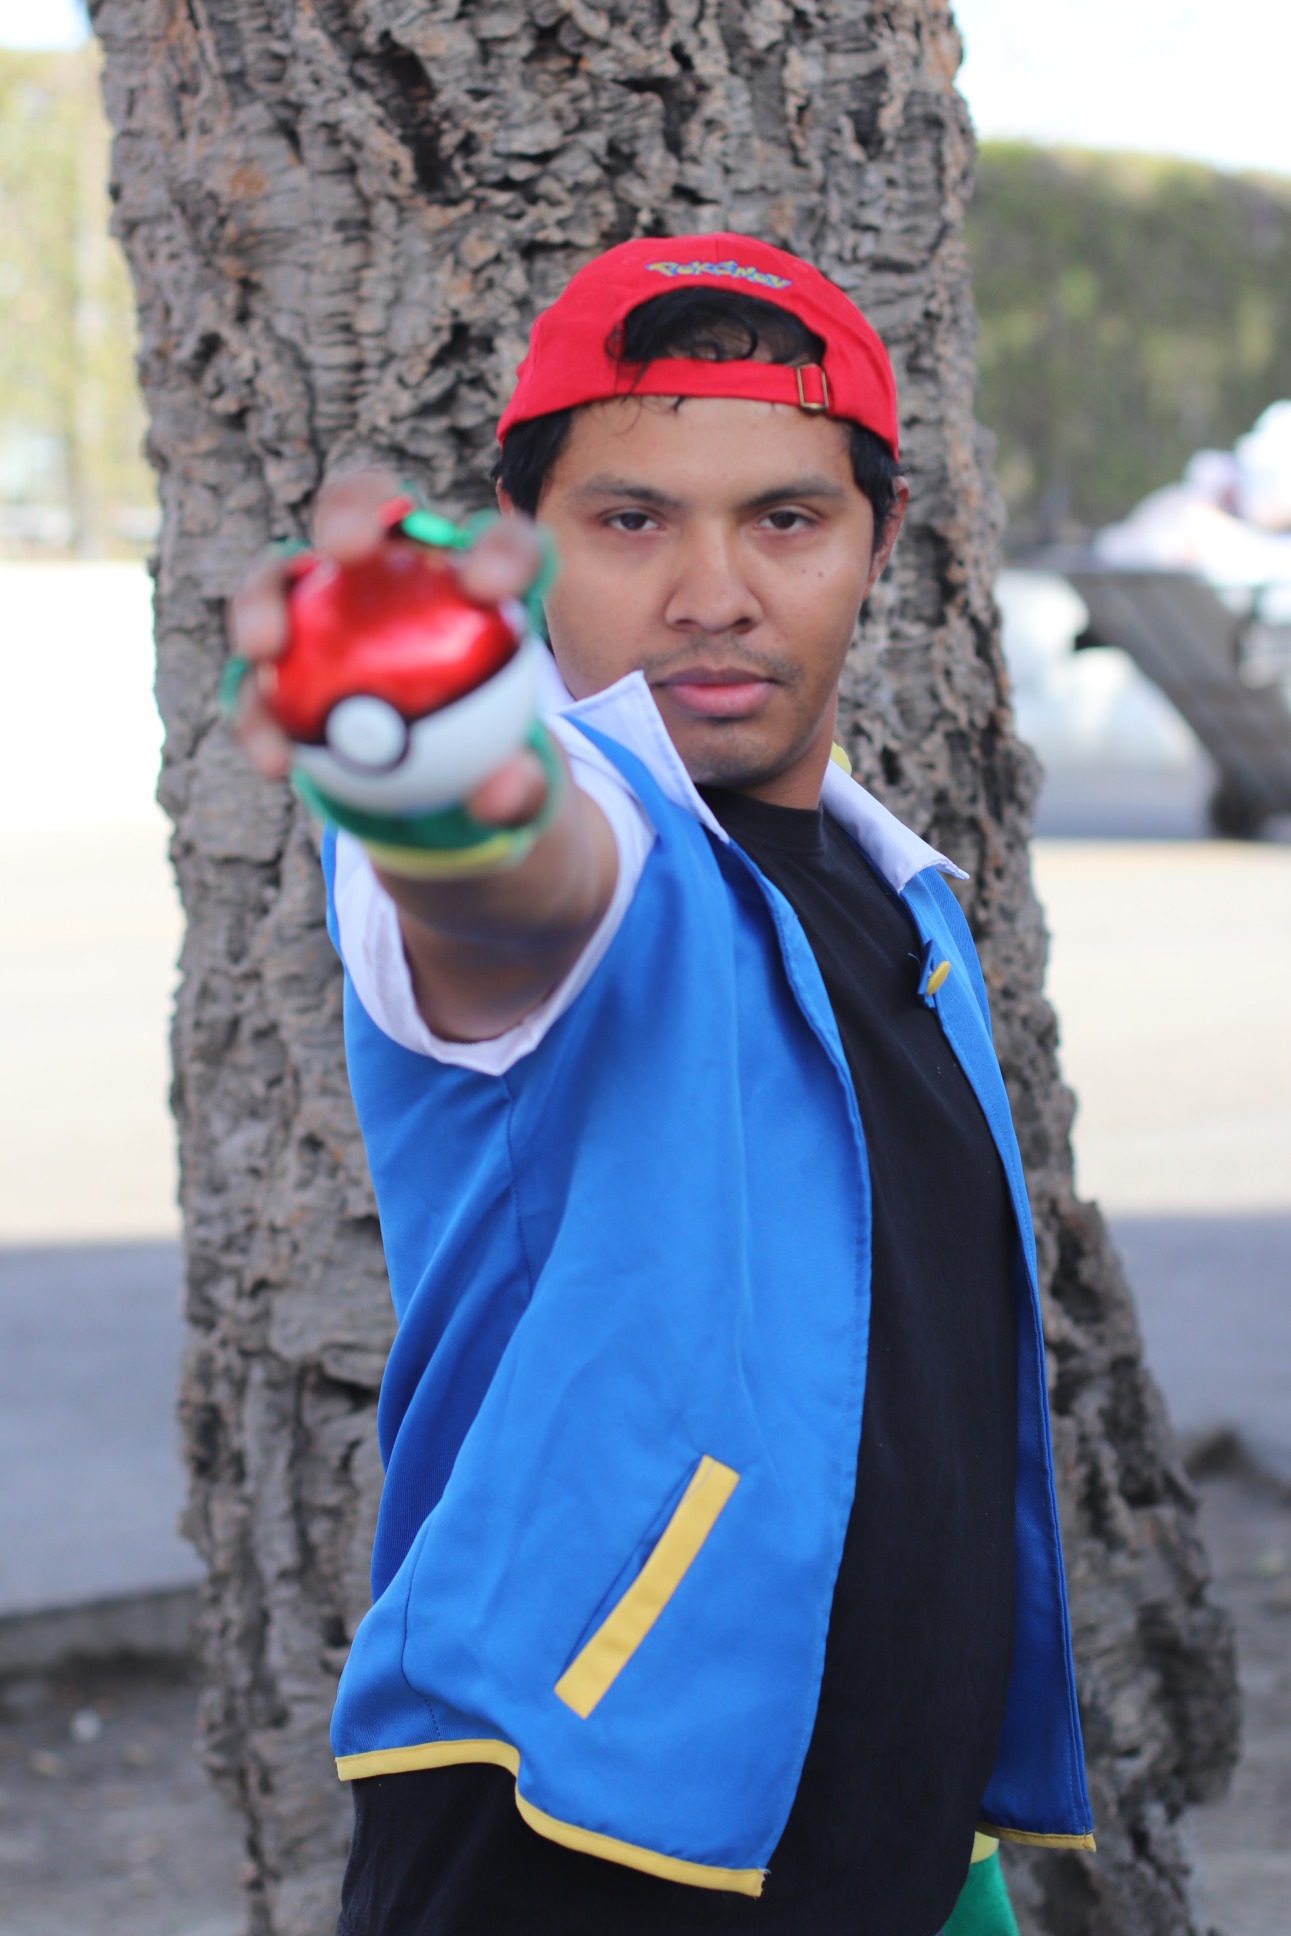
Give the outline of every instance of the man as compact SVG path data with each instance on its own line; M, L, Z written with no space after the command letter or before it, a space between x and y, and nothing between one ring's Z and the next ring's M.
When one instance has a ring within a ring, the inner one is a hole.
M440 1936L440 1932L774 1932L774 1936L932 1936L944 1926L1011 1927L989 1834L1092 1847L1056 1525L1033 1248L1021 1171L971 939L945 877L960 871L890 816L831 761L837 686L858 611L888 559L904 511L893 378L883 346L846 297L804 262L748 238L722 235L628 243L587 266L536 325L500 430L499 524L460 564L463 587L482 602L516 594L537 571L533 516L553 538L561 573L544 598L554 668L547 722L560 756L513 755L466 802L476 824L515 838L503 864L443 868L342 833L324 840L333 934L346 967L346 1046L400 1320L378 1414L387 1475L373 1561L373 1606L354 1641L333 1724L340 1774L355 1783L356 1829L339 1927L344 1936ZM344 563L385 542L387 481L367 475L336 485L319 504L318 546ZM286 640L282 566L270 563L242 591L233 618L241 652L272 659ZM286 744L252 695L240 731L263 771L286 770Z

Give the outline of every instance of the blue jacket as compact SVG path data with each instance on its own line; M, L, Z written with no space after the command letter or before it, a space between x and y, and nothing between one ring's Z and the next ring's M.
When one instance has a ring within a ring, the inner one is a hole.
M346 981L345 1026L350 1077L378 1203L398 1329L380 1395L379 1431L386 1476L373 1558L372 1597L340 1683L332 1736L341 1778L478 1760L509 1767L523 1817L556 1841L686 1883L755 1894L790 1810L814 1722L832 1594L855 1485L869 1322L870 1200L864 1136L839 1035L813 955L787 902L734 845L704 831L702 805L647 736L651 766L584 720L584 728L630 783L657 836L624 922L586 987L531 1054L498 1077L443 1064L399 1046L373 1024ZM924 992L979 1099L1004 1163L1017 1220L1018 1398L1015 1656L999 1758L980 1809L983 1829L1092 1847L1054 1494L1034 1247L1022 1170L972 941L930 848L929 859L901 888L924 943ZM865 806L861 844L882 850L897 823L849 781L832 776Z

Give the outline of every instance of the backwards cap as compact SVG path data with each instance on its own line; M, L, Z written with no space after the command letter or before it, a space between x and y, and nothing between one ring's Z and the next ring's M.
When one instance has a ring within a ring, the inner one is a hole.
M850 299L820 272L787 252L734 233L719 233L665 239L638 239L615 247L579 269L555 303L535 320L513 394L497 427L500 444L516 424L555 411L625 395L736 397L790 404L868 427L897 455L898 447L896 388L890 361L879 337ZM744 291L793 314L825 343L823 363L800 368L748 359L658 358L644 369L618 362L607 349L631 310L670 289L687 286Z

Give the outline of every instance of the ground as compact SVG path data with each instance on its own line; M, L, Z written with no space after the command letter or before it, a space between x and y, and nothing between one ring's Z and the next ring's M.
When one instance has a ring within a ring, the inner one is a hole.
M1203 1530L1215 1574L1215 1597L1232 1610L1236 1621L1243 1718L1242 1756L1225 1798L1192 1814L1201 1921L1228 1936L1286 1936L1291 1922L1291 1492L1240 1468L1201 1481Z
M0 1936L237 1936L242 1927L237 1881L242 1855L238 1830L193 1754L197 1687L184 1675L121 1666L10 1681L0 1692ZM1192 1815L1202 1924L1230 1936L1286 1936L1291 1895L1291 1494L1228 1460L1201 1481L1204 1529L1216 1571L1216 1596L1232 1609L1237 1622L1245 1721L1243 1755L1227 1798Z
M9 1681L0 1693L0 1936L237 1936L244 1926L239 1897L240 1830L212 1787L194 1752L196 1688L190 1675L124 1664Z

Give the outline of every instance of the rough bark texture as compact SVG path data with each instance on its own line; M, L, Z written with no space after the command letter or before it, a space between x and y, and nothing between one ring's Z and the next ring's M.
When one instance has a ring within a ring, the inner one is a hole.
M138 285L144 382L165 516L157 572L158 692L168 731L162 788L189 925L174 1035L191 1337L182 1404L192 1476L191 1532L210 1568L204 1614L206 1755L239 1796L249 1826L252 1930L311 1936L330 1928L349 1805L332 1774L325 1733L334 1679L366 1600L367 1551L380 1482L372 1409L391 1328L377 1223L341 1061L338 970L328 947L310 829L285 788L254 780L215 721L224 598L266 539L299 534L324 471L360 454L392 460L453 512L484 501L493 425L532 316L591 252L633 234L745 228L805 252L857 296L893 350L913 503L896 561L861 629L845 685L845 732L864 781L973 873L965 901L980 944L1036 1211L1068 1565L1100 1854L1021 1857L1012 1870L1027 1927L1064 1936L1163 1936L1192 1929L1179 1810L1222 1782L1234 1749L1235 1695L1229 1629L1208 1601L1192 1500L1141 1353L1131 1302L1096 1209L1075 1202L1054 1020L1041 995L1046 940L1025 853L1035 766L1013 739L991 587L1000 524L986 450L972 419L973 323L961 228L971 169L971 131L953 86L960 46L939 0L496 0L97 0L115 152L116 223Z

